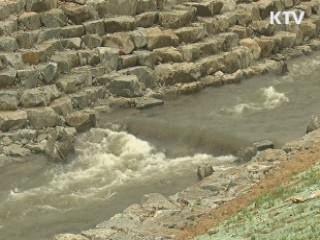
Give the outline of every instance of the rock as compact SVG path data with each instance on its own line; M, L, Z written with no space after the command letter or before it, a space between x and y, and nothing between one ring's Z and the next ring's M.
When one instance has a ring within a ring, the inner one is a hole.
M110 92L118 96L127 97L135 97L140 96L142 95L140 83L139 82L137 76L133 75L126 75L120 76L122 75L119 76L114 78L110 83Z
M105 47L117 48L124 52L126 53L124 54L130 54L135 48L135 46L129 34L125 32L120 32L118 33L108 34L103 37L103 44L101 44Z
M135 55L124 55L120 56L120 65L119 69L126 68L134 67L136 66L138 61L138 57Z
M5 21L0 21L0 36L5 35L9 35L18 30L18 26L17 21L13 20L3 20Z
M30 126L35 129L40 129L49 127L53 127L59 124L60 120L58 114L50 107L41 107L39 108L27 109L27 114Z
M138 14L150 11L157 11L157 0L139 0L137 5L136 14Z
M144 109L160 105L163 105L164 103L163 101L158 99L147 97L137 97L139 98L135 98L135 105L137 109Z
M131 98L118 97L116 98L111 98L109 104L111 108L118 109L125 109L135 107L135 100Z
M273 50L275 45L275 43L272 39L265 37L261 37L263 38L258 38L254 39L258 44L260 46L261 52L261 57L266 57L271 56Z
M141 14L140 14L135 17L135 26L137 27L141 27L146 28L151 27L155 24L157 23L158 19L158 13L156 12L146 12Z
M57 53L51 57L51 61L57 64L58 68L57 72L60 73L66 73L68 72L73 68L80 66L80 60L78 55L76 51L70 50L66 51L65 51Z
M253 145L257 150L258 151L262 151L270 148L274 148L274 145L272 141L268 140L264 140L260 141L253 143Z
M37 72L38 70L41 76L41 79L45 81L44 82L48 84L52 82L55 78L57 74L58 64L53 62L50 62L48 63L37 65Z
M41 27L40 17L38 13L32 12L26 12L19 16L18 21L19 29L32 30L37 29Z
M80 111L82 112L75 112L71 113L66 116L66 121L67 125L72 126L70 127L75 127L78 132L80 132L88 130L92 127L95 127L96 123L96 118L94 113L90 112Z
M19 82L19 83L26 88L33 88L37 87L40 79L40 72L32 68L25 68L27 69L19 70L17 72L17 78Z
M70 26L66 26L62 28L61 29L61 36L65 38L82 37L84 34L85 36L85 27L82 25L68 25Z
M105 19L104 24L105 28L105 32L108 33L123 32L130 31L134 29L135 21L133 17L129 16L118 16L120 17L109 18Z
M162 31L157 27L155 28L148 29L147 34L147 48L150 50L152 50L156 48L168 47L171 46L175 47L179 45L179 39L177 35L171 30L164 30Z
M101 65L102 64L105 66L106 72L110 72L118 69L119 59L119 50L114 48L105 47L101 47L96 49L99 54L100 58Z
M161 64L155 67L155 76L157 80L157 82L167 85L172 85L176 83L183 83L195 81L199 78L200 78L201 74L199 66L193 63L177 63L173 64Z
M51 160L60 162L62 161L66 161L68 155L74 152L74 144L76 133L76 129L72 127L56 127L55 129L49 130L48 138L47 143L45 150L45 152L51 159Z
M62 5L62 9L67 17L75 24L81 24L86 21L90 19L92 17L89 9L88 6L84 5L80 5L72 3L65 3Z
M204 29L203 25L194 25L196 26L188 27L183 27L176 30L175 29L175 33L179 38L180 43L193 43L198 41L205 37L205 27Z
M55 28L43 29L43 30L39 32L39 35L37 40L37 44L38 44L54 39L59 39L61 35L61 29L62 28L59 27Z
M139 65L146 66L150 68L154 68L154 67L158 62L158 58L159 60L157 53L155 51L141 50L137 50L139 51L134 51L133 54L136 55L138 60L137 60Z
M73 108L76 109L84 109L88 107L89 105L89 98L87 94L83 92L79 92L81 93L77 93L69 95L71 99Z
M1 131L5 131L14 130L18 129L23 128L27 125L27 114L25 111L21 111L7 112L2 111L1 113L0 111L0 127Z
M178 87L178 91L180 94L184 94L186 95L188 94L192 94L200 91L203 87L202 83L200 82L192 82L190 83L185 83Z
M27 0L25 8L27 12L33 11L34 12L41 12L50 10L54 8L57 8L57 5L58 1L56 0Z
M31 151L28 149L24 148L20 145L16 144L11 144L11 145L3 147L3 153L7 155L8 156L20 157L24 157L31 154Z
M147 35L145 30L144 29L140 29L135 31L129 32L131 39L133 42L137 50L138 49L145 47L147 44Z
M27 108L39 106L45 106L49 105L51 98L51 94L44 89L40 88L34 88L36 89L31 89L25 90L22 94L20 98L20 105Z
M85 28L86 32L86 34L96 34L100 36L102 36L105 32L104 20L102 18L101 20L97 20L86 22L83 24Z
M319 128L320 128L320 120L318 116L312 115L311 119L308 125L307 126L306 133L309 133Z
M240 40L240 46L244 46L249 48L253 55L254 59L258 59L260 58L261 50L261 49L258 43L252 39L248 38Z
M183 58L182 55L176 48L172 47L167 47L165 48L159 48L154 50L160 58L162 63L179 62L183 62Z
M272 24L271 25L269 20L263 20L259 21L254 21L251 26L255 33L261 35L270 36L274 34L275 29L275 25Z
M192 22L195 17L195 14L194 9L190 8L192 9L186 10L175 10L160 12L159 15L159 22L162 27L167 28L179 28L185 26L190 23Z
M143 89L150 88L152 89L156 87L157 85L156 81L154 77L154 72L151 68L144 66L135 66L137 67L133 67L121 70L121 71L118 72L125 75L136 75L141 85L142 90Z
M5 67L9 67L8 66L18 70L23 68L24 66L24 64L22 60L22 55L19 53L3 53L5 54L0 54L0 65L1 63L3 65L3 69L0 69L0 70L4 70Z
M81 235L69 234L61 234L56 236L55 236L54 240L89 240L89 239Z
M115 77L122 76L122 71L125 71L123 70L122 70L118 72L113 72L105 74L97 78L97 83L101 85L106 85L110 83Z
M195 61L197 59L201 56L201 53L200 46L198 46L194 44L187 44L189 45L184 45L180 46L177 48L179 52L180 52L184 60L184 61L189 62Z
M10 71L0 72L0 88L5 88L9 86L15 85L16 81L16 74L17 74L15 70L8 70Z
M21 32L23 31L17 32L16 32L11 36L14 36L15 37L18 44L20 48L29 49L33 47L35 43L37 43L40 31L41 30L32 30L34 31Z
M79 50L81 47L81 38L70 38L68 39L63 39L61 40L62 46L66 49L70 49Z
M220 13L220 9L221 10L223 6L223 2L214 0L207 0L209 1L195 2L189 2L185 3L185 5L195 7L197 16L212 16Z
M56 111L59 115L66 116L70 113L73 112L73 107L71 99L67 97L63 97L65 98L60 98L53 101L50 106Z
M18 49L18 45L16 39L12 37L7 36L4 36L0 37L0 50L3 51L12 52Z
M264 161L271 162L282 162L287 160L287 155L285 151L278 149L267 149L260 152L255 156L254 160L258 162L266 162Z
M53 9L40 14L41 23L46 27L50 28L63 27L67 25L67 18L63 11L63 10L56 8L58 9Z
M238 25L236 25L232 27L231 26L230 30L238 35L239 39L248 38L252 37L253 31L251 28Z
M158 193L152 193L150 194L144 195L141 200L141 205L145 210L150 211L160 210L171 209L177 209L178 207L172 203L166 198L160 194Z
M249 146L245 148L240 150L237 155L238 155L238 161L242 162L246 162L251 161L254 156L256 156L257 152L257 148L253 146Z
M136 14L136 13L138 2L137 0L125 0L121 1L115 0L110 0L100 5L98 10L99 18L104 18L108 16L122 16L120 15L127 16L132 16Z
M48 44L42 44L37 46L37 49L33 49L23 50L22 54L22 58L23 62L32 65L37 65L41 62L44 62L48 60L54 53L54 49L53 49L52 45Z
M93 85L92 84L92 76L89 72L85 72L85 73L72 74L68 75L64 75L57 80L56 83L57 85L63 92L68 93L72 93L84 87Z
M103 46L102 45L102 39L96 34L92 34L94 35L86 35L81 38L82 42L82 44L85 48L86 47L90 49L93 49L99 47Z
M77 52L80 60L80 64L84 66L87 65L95 66L96 65L99 63L100 63L100 58L99 54L95 51L87 50L81 50ZM103 72L104 74L104 71Z
M12 91L13 90L9 91L0 91L0 111L6 111L13 110L17 110L18 104L18 94L16 91Z

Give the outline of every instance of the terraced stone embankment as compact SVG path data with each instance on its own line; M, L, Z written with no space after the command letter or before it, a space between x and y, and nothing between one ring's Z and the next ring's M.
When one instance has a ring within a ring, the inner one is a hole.
M141 109L152 106L163 104L162 98L167 94L187 94L196 92L207 86L220 86L270 71L284 72L284 59L309 53L320 48L318 36L320 26L319 1L280 0L240 1L227 0L185 1L140 0L108 1L79 0L67 1L45 0L0 1L0 131L0 159L10 157L22 157L35 152L48 154L53 160L63 160L73 148L72 144L77 133L95 126L95 118L99 111L107 111L108 107L115 108L135 107ZM269 11L281 11L287 9L297 11L304 10L307 15L300 26L292 22L287 25L270 25L269 20Z

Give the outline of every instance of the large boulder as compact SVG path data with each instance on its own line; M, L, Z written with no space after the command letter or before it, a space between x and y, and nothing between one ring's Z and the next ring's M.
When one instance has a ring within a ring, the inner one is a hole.
M141 96L142 94L141 87L138 79L136 75L122 75L115 77L110 83L110 92L116 95L117 96L128 97L132 97Z
M41 107L37 108L27 109L27 114L30 126L35 129L40 129L44 128L58 126L56 125L60 124L60 120L58 115L54 110L53 108L49 107Z
M94 113L90 112L82 111L78 111L80 112L75 112L71 113L66 116L66 121L67 125L72 126L70 127L75 127L78 132L80 132L88 130L96 125L96 118Z

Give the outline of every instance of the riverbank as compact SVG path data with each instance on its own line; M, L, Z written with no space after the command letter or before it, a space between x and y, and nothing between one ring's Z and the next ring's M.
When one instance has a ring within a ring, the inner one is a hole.
M1 48L0 101L0 120L1 138L0 152L1 166L12 160L21 159L34 154L46 154L51 160L63 162L68 160L68 155L74 151L74 143L77 133L85 131L96 125L96 118L99 113L121 108L133 108L142 109L163 104L166 96L195 93L206 87L217 87L232 83L238 83L243 79L269 72L286 73L285 60L295 56L307 55L320 48L320 41L317 39L320 25L317 1L261 1L249 3L227 2L198 2L134 1L128 0L123 3L116 1L83 1L67 2L34 0L30 1L1 2L2 19L0 43ZM270 25L268 18L269 11L280 11L286 9L303 9L307 14L301 25Z
M131 205L121 213L117 214L109 220L97 225L95 229L83 231L80 235L69 234L56 236L56 240L65 239L79 239L84 240L95 239L189 239L204 234L210 229L252 204L263 195L277 188L280 183L284 183L289 180L295 175L308 169L318 162L320 145L320 130L315 130L301 139L287 143L280 149L274 149L270 148L260 151L248 162L232 166L219 168L213 167L213 173L195 185L167 198L156 193L146 195L141 199L141 203Z

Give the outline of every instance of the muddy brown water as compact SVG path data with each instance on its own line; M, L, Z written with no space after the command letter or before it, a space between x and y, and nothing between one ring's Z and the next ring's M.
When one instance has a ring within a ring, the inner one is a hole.
M230 85L219 88L208 88L196 94L167 100L165 105L142 111L116 113L104 116L99 120L101 126L110 121L127 124L127 132L110 132L105 141L82 150L82 154L76 156L66 164L55 164L48 162L43 156L36 156L26 163L14 164L0 170L0 240L21 240L52 239L55 234L67 232L77 232L90 228L114 215L133 203L139 202L142 195L152 192L159 192L165 195L169 195L183 189L197 181L195 171L197 165L206 162L219 166L233 164L235 154L239 148L259 139L270 139L280 146L289 140L301 137L304 133L311 114L320 114L320 55L312 55L311 57L298 59L291 62L289 68L291 72L288 76L277 76L267 75L243 81L239 84Z

